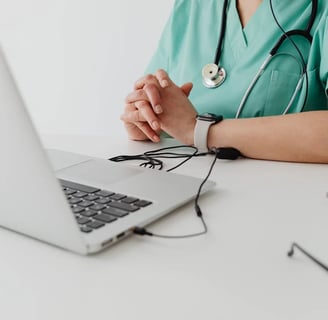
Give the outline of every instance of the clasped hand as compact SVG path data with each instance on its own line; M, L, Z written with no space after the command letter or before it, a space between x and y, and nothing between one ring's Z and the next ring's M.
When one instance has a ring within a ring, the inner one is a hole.
M197 111L195 109L188 98L192 88L192 83L187 83L180 87L175 84L164 70L159 70L153 75L147 75L139 79L134 86L134 91L129 94L126 98L126 105L123 113L120 119L124 122L129 138L136 140L150 140L154 142L159 142L161 130L165 132L174 138L185 144L192 145L194 141L193 137Z

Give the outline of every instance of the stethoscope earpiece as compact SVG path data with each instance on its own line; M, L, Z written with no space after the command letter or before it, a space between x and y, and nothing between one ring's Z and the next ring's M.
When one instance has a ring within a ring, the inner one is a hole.
M212 63L205 65L202 70L203 85L207 87L208 88L215 88L219 86L225 81L226 77L226 72L224 68L220 67L216 64Z

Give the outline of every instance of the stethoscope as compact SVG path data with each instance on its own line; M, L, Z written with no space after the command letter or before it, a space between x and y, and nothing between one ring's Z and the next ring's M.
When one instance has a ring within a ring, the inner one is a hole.
M312 41L312 37L310 33L316 17L318 5L318 0L312 0L312 8L311 13L307 27L304 30L296 29L285 32L283 34L274 46L254 77L241 100L240 104L236 113L235 118L239 118L248 98L256 83L261 76L272 59L276 56L279 49L286 39L296 35L304 37L311 45ZM208 88L216 88L222 85L227 77L227 73L224 67L220 66L220 60L222 52L224 39L226 31L227 19L227 13L229 2L229 0L225 0L223 6L221 22L221 30L215 57L214 63L211 63L204 66L202 70L202 77L204 86ZM292 105L296 97L298 92L302 86L303 80L307 73L307 64L303 62L301 75L289 102L284 111L283 114L287 113Z

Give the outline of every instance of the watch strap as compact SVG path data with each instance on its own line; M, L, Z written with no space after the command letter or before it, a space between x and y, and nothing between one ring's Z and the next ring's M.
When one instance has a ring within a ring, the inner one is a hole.
M208 133L210 126L223 120L223 119L222 115L217 115L210 113L206 113L202 115L198 115L196 118L196 124L194 130L194 146L197 147L200 152L207 152L208 150L208 142L207 144L208 137Z
M196 123L194 131L194 146L197 147L200 152L206 152L208 151L207 138L209 129L211 125L215 123L214 121L209 121L197 120Z

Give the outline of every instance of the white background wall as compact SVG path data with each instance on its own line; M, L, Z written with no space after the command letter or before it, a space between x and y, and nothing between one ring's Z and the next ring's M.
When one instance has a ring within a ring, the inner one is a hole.
M168 17L173 4L173 0L48 0L0 0L0 42L6 54L28 108L38 130L43 133L86 134L112 136L125 133L119 116L123 111L125 95L131 91L134 81L141 76L156 46L163 27Z

